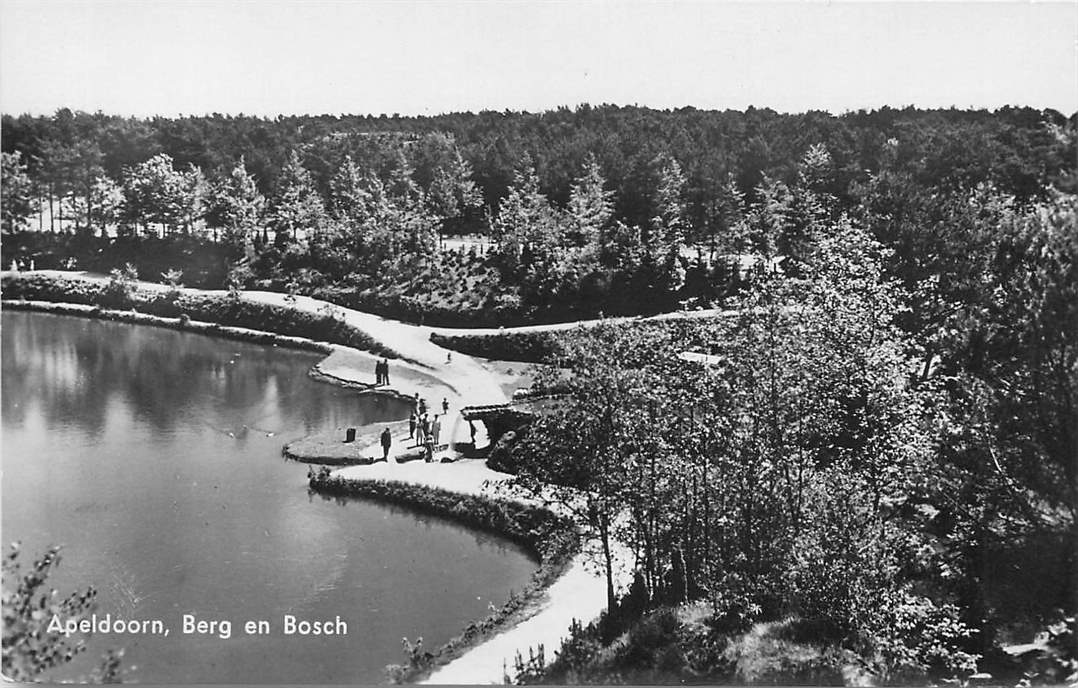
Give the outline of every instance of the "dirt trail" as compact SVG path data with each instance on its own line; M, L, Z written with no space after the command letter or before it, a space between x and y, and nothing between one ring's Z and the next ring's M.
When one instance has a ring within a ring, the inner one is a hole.
M592 327L601 323L610 324L634 322L649 322L683 318L692 319L702 319L736 315L737 311L711 308L688 311L678 311L648 316L621 316L557 323L491 328L470 328L430 327L428 330L447 336L506 334L516 332L552 332L568 330L577 327Z

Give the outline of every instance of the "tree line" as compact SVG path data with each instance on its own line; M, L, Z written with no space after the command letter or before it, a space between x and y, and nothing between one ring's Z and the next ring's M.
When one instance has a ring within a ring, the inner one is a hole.
M267 118L219 115L139 119L61 109L51 116L3 115L3 152L20 152L32 178L41 186L40 195L62 196L104 175L118 182L126 169L160 154L168 155L178 171L194 166L213 179L227 176L241 156L263 195L270 195L280 183L293 151L298 150L318 192L328 197L332 178L347 156L383 176L399 165L400 151L407 150L415 183L426 189L457 152L469 166L485 206L497 211L526 155L533 159L541 191L556 203L567 204L574 180L590 154L598 161L614 194L614 216L629 225L644 224L654 216L653 190L663 155L677 159L685 174L687 218L701 238L723 229L722 198L731 176L742 193L751 193L765 177L792 183L800 160L812 144L824 144L836 163L831 192L848 204L856 201L849 193L852 184L882 169L887 140L899 141L893 160L924 186L970 187L987 180L1022 199L1040 195L1048 185L1073 184L1073 155L1057 133L1076 121L1055 111L1008 107L990 111L891 109L852 112L837 116L820 111L789 115L752 107L743 112L584 105L540 113L487 111L424 117L332 115Z
M51 246L46 252L80 254L88 267L109 270L108 257L133 263L152 276L202 251L186 278L197 285L219 287L226 283L299 290L399 317L490 324L647 312L714 302L738 292L745 278L744 256L784 261L794 271L806 247L806 226L820 207L805 191L827 201L827 213L861 217L876 238L895 251L888 268L910 288L964 258L964 227L951 223L967 195L989 188L1023 206L1043 200L1049 190L1074 191L1074 122L1052 111L1006 108L995 112L892 110L853 113L782 115L766 110L731 112L583 106L544 113L467 113L427 118L359 117L208 117L133 119L61 110L51 117L4 116L4 229L25 226L39 200L54 205L87 236L113 226L126 243ZM456 256L436 250L440 236L477 231L494 247ZM141 247L134 239L148 231L201 241ZM941 288L968 290L943 271Z

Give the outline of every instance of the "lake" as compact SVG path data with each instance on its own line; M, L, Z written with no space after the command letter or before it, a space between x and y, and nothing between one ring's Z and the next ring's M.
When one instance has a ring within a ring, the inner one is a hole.
M401 638L423 636L425 648L434 649L526 585L537 563L509 541L399 507L358 499L332 500L307 492L307 465L285 460L280 453L284 442L318 431L404 418L409 408L399 401L357 394L309 379L306 372L320 357L315 354L253 345L165 329L38 313L2 313L2 536L5 544L21 540L24 568L51 544L62 544L63 563L48 583L64 594L93 585L99 590L97 615L164 621L170 635L93 635L86 655L49 675L59 680L85 677L109 647L124 647L125 682L368 683L384 681L384 665L403 661ZM310 620L344 620L348 635L309 637L283 635L284 615ZM231 636L183 634L182 616L231 621ZM269 635L247 635L242 626L245 621L269 621Z

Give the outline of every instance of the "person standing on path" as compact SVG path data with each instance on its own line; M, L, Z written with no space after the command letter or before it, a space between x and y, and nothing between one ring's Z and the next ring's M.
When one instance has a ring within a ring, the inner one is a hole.
M433 438L433 442L436 446L440 444L440 435L441 425L440 416L435 415L432 423L431 430Z
M390 384L389 373L389 364L387 358L383 358L382 365L382 371L384 384L388 385Z
M383 451L383 458L388 464L388 458L390 449L392 442L391 432L388 426L383 431L380 438Z
M410 414L409 423L409 439L415 439L418 418L414 409Z
M442 402L443 414L444 414L448 413L449 405L447 398L444 397Z
M376 361L375 368L375 375L376 379L375 386L378 386L382 384L382 365L381 361Z

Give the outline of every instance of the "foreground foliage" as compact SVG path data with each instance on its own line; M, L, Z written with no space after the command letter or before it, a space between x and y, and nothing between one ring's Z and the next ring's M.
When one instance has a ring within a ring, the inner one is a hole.
M20 551L18 544L13 544L3 560L3 675L7 680L23 682L42 679L47 671L69 662L86 649L83 639L74 640L62 632L47 630L53 616L76 621L87 617L95 606L96 590L92 588L62 597L53 589L46 589L49 575L60 565L59 547L52 547L24 573L19 559ZM87 680L100 683L119 683L121 651L112 650L104 656L99 667Z

